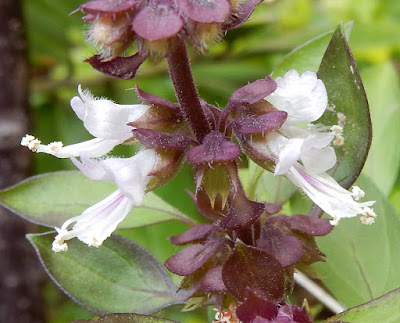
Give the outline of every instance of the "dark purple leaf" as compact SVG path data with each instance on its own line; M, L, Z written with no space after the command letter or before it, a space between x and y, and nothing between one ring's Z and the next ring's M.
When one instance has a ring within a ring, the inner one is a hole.
M231 193L231 195L229 198L229 213L222 222L222 227L227 230L243 229L247 227L253 223L263 212L265 208L264 203L260 203L249 200L241 190L235 193Z
M202 164L216 162L222 163L231 161L237 158L241 154L240 148L237 144L226 140L223 134L214 131L208 134L205 138L203 144L193 148L189 152L187 158L188 162L195 164Z
M225 212L225 211L222 204L222 199L219 199L217 195L214 205L211 205L210 199L206 192L202 190L198 190L195 196L193 193L188 192L192 198L200 214L213 221L220 219Z
M292 305L285 305L280 308L277 316L274 322L281 323L311 323L313 322L311 317L310 316L306 311L304 307L302 308Z
M238 305L236 310L236 314L240 321L244 323L253 323L257 316L264 319L266 323L267 321L275 318L278 312L277 304L275 304L258 296L250 290L248 290L246 300Z
M139 53L137 53L128 57L118 57L109 61L103 61L99 55L95 55L84 61L88 63L95 69L102 73L111 77L119 78L128 80L134 78L139 67L145 60L148 57Z
M176 254L167 259L165 263L167 269L176 274L184 276L194 273L198 269L204 265L225 243L225 239L214 239L204 244L195 244L187 247Z
M171 102L161 97L146 92L142 90L136 85L135 88L136 93L138 97L142 102L146 104L159 106L167 108L172 110L176 110L179 108L179 104Z
M183 26L183 21L179 16L175 8L172 7L171 1L161 0L150 0L147 7L145 7L138 12L135 16L132 23L133 30L141 37L149 41L155 41L169 38L177 34Z
M236 136L240 143L242 149L244 153L256 163L262 167L272 172L274 171L275 165L275 159L270 153L268 149L266 149L266 141L265 137L260 134L252 135L245 135L235 132Z
M276 83L273 78L270 75L266 78L257 80L240 88L233 93L229 101L228 105L243 104L254 104L263 99L268 95L275 91L277 87Z
M280 229L266 223L262 230L260 239L257 242L257 247L265 251L271 255L278 259L282 266L285 267L292 265L299 261L304 251L301 243L296 237L292 236L284 236Z
M240 301L244 302L248 288L261 297L272 302L278 302L282 300L284 293L284 271L278 260L271 256L267 253L254 247L247 246L238 240L232 253L224 265L222 275L224 283L231 294Z
M215 226L211 224L205 223L196 226L188 230L181 234L175 236L171 236L169 239L173 245L183 245L188 243L197 241L205 239L213 229Z
M142 144L148 148L156 149L163 148L168 148L180 150L184 150L188 147L190 143L190 139L186 136L180 133L167 134L159 132L149 129L132 129L133 134L137 140L139 140Z
M328 219L323 219L316 217L309 216L298 214L286 218L291 229L303 232L309 234L313 236L321 236L325 235L329 233L333 230L334 226L331 225Z
M96 0L94 1L90 1L80 6L80 8L83 12L88 13L96 14L101 13L117 13L123 11L129 10L136 6L139 2L139 0L125 0L121 1L107 0Z
M287 113L283 111L272 111L258 117L246 116L241 117L232 122L236 132L240 134L255 134L259 133L264 134L265 132L278 130L286 120L287 116Z
M179 323L179 322L166 319L153 316L147 316L129 313L111 313L113 314L108 314L93 318L94 319L87 319L74 321L74 323Z
M229 16L230 12L230 4L228 0L206 0L208 1L200 0L177 0L179 8L183 13L185 15L191 19L197 22L206 23L221 23L225 21Z
M222 277L222 270L223 266L221 265L222 266L217 266L209 270L206 274L201 282L201 286L200 284L202 290L208 292L226 292L227 290L223 282Z
M282 206L280 204L270 203L266 203L266 202L264 203L265 207L265 212L267 212L269 214L274 214L278 212L282 209Z
M239 12L233 20L228 24L224 26L224 29L228 30L240 27L242 24L246 22L252 13L255 9L263 0L248 0L239 4Z
M295 235L302 243L304 251L303 255L300 261L301 263L305 265L309 265L315 262L320 261L324 261L324 256L325 256L319 249L315 241L315 238L309 235L303 233L299 233Z
M258 316L250 323L270 323L272 322L267 319L263 318L259 316Z

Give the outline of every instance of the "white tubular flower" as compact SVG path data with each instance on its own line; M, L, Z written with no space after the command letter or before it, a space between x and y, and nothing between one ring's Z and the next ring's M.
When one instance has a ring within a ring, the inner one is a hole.
M96 161L82 156L81 161L73 160L75 165L88 177L95 180L111 181L117 183L118 189L112 193L103 200L88 208L80 215L67 220L60 228L55 228L58 233L53 243L52 248L54 252L66 251L68 247L65 241L76 237L83 242L91 246L99 247L103 242L107 238L115 231L119 223L122 222L133 206L139 206L142 202L145 194L146 186L151 178L150 173L159 158L154 150L149 149L141 151L131 158L112 158ZM73 227L69 228L73 222Z
M330 144L338 132L342 133L343 128L338 126L329 127L317 126L309 123L320 119L327 106L327 93L324 85L313 72L305 72L300 76L294 69L285 74L284 78L277 78L276 81L278 86L276 91L265 98L277 108L288 113L288 118L281 128L280 133L270 132L266 137L268 150L275 162L275 175L284 175L303 191L307 194L310 199L320 207L323 211L332 216L331 224L336 225L340 219L361 215L361 221L365 224L372 224L376 215L370 207L375 201L360 203L355 201L364 196L364 192L358 187L354 187L352 194L343 188L331 177L325 173L336 164L336 154ZM296 123L304 123L297 126ZM323 132L328 129L331 132ZM308 126L303 125L308 122Z
M307 194L307 196L325 212L333 218L330 222L333 225L337 225L341 218L347 218L361 215L361 220L363 224L372 224L376 215L370 207L376 201L371 201L360 203L355 201L351 193L343 188L330 176L325 173L318 174L306 172L305 168L301 164L297 164L291 167L285 175L289 179L298 187Z
M285 123L286 125L299 122L311 122L315 121L321 117L327 107L328 101L325 85L323 83L314 72L307 71L300 76L296 70L291 70L282 77L277 77L275 80L277 84L277 89L271 94L264 98L279 110L284 111L288 113L288 117Z
M80 97L73 97L71 100L71 106L78 118L82 120L89 133L95 137L94 139L73 145L63 146L63 142L54 142L47 145L42 145L41 141L30 135L23 137L20 144L27 147L34 152L41 152L50 154L60 158L76 157L83 154L88 157L99 157L106 154L119 144L132 137L132 127L126 124L132 122L140 118L147 111L149 107L145 105L119 105L109 100L93 98L89 91L82 91L80 84L78 90Z

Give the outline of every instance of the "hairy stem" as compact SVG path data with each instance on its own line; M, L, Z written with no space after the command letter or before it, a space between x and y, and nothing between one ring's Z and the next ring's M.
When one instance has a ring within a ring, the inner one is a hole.
M170 75L175 88L177 98L180 104L182 113L188 122L197 140L201 143L204 138L211 130L210 125L202 108L192 75L189 60L187 54L186 47L182 39L178 38L172 51L170 51L167 58L168 62Z

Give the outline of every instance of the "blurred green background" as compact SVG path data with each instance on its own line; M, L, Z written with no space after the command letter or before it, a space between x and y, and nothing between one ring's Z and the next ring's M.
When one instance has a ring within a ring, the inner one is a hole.
M398 175L400 155L400 126L400 97L399 82L400 60L400 0L277 0L266 1L259 6L249 21L241 28L229 32L223 42L212 44L207 57L190 50L194 77L201 96L211 103L223 107L232 92L237 88L271 73L274 67L287 53L308 40L335 28L339 22L354 21L350 44L364 82L370 104L374 134L372 147L365 171L375 182L381 191L392 201L398 212L400 211L400 179ZM128 81L107 78L82 61L95 53L95 49L85 42L85 31L88 27L81 19L81 13L69 14L82 3L76 0L58 1L44 0L24 1L26 29L29 42L29 57L31 69L30 86L30 105L33 121L32 133L44 143L61 140L67 145L91 138L69 106L69 100L77 94L78 83L91 90L94 95L107 97L120 104L137 103L133 88L136 83L143 90L175 101L173 88L169 80L165 62L157 64L146 62L134 80ZM122 233L147 248L162 262L178 249L164 242L168 236L180 233L185 227L174 223L166 223L155 227L138 229ZM48 322L66 322L94 316L65 297L49 280L44 289ZM178 203L169 194L171 186L192 188L190 170L186 166L173 182L158 190L159 194L187 214L194 217L198 216L187 194L181 189L182 197ZM64 169L74 169L69 160L60 160L44 154L35 154L34 172L41 173ZM170 310L164 315L182 322L192 323L210 321L202 314L177 314L172 316ZM120 155L130 154L127 150L119 150L114 153ZM148 239L149 235L158 239Z

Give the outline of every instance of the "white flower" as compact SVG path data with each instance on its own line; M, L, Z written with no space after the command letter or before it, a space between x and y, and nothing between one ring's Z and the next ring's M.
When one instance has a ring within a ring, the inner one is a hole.
M37 152L42 152L50 154L60 158L76 157L84 154L89 157L99 157L109 152L116 146L122 143L126 140L132 137L132 127L126 124L132 122L140 118L147 111L149 107L145 105L119 105L107 99L96 99L87 91L82 91L80 84L78 90L80 97L73 97L71 100L71 106L78 118L82 120L87 131L96 138L91 140L72 145L63 146L62 142L54 142L48 145L42 145L41 141L30 135L26 135L21 141L21 145L27 147L31 150Z
M328 101L325 86L322 81L318 79L315 73L307 71L300 76L297 71L291 70L282 77L277 77L275 80L277 84L277 89L271 94L266 97L266 99L279 110L288 112L288 117L285 124L290 124L298 122L313 122L320 118L326 109Z
M336 225L341 218L353 217L359 214L362 215L362 223L372 224L376 215L370 207L375 201L360 203L355 201L364 196L364 192L358 187L354 187L352 194L343 188L331 177L325 173L336 164L336 154L330 144L334 138L341 134L343 130L342 126L325 127L321 125L314 125L310 123L320 118L327 107L327 93L324 85L313 72L306 72L299 76L298 72L291 70L282 78L277 78L276 81L278 86L276 91L265 98L277 108L288 113L288 118L281 128L279 133L273 132L266 135L268 152L275 161L275 175L284 175L307 194L309 198L334 219L330 223Z
M146 186L151 178L150 173L159 158L154 150L149 149L141 151L131 158L110 158L98 161L82 156L80 161L73 159L74 164L89 178L96 180L110 181L116 183L118 189L112 193L103 200L88 208L80 215L67 220L60 228L56 228L58 234L54 240L52 248L54 252L65 251L69 248L65 242L75 237L88 245L97 247L101 245L106 238L110 236L113 231L115 231L119 223L122 222L133 206L139 206L142 202L145 194ZM72 230L68 228L74 223Z
M362 220L365 218L372 218L367 214L372 214L373 210L369 207L375 203L375 201L370 201L361 203L354 201L352 194L343 188L330 176L325 173L318 174L306 172L304 166L297 164L290 168L288 172L284 175L289 179L298 187L307 194L307 196L325 212L330 215L333 219L330 221L332 225L336 225L341 218L345 218L354 217L358 215L362 215L361 220L363 224L370 224L373 222ZM373 217L376 217L375 212Z

